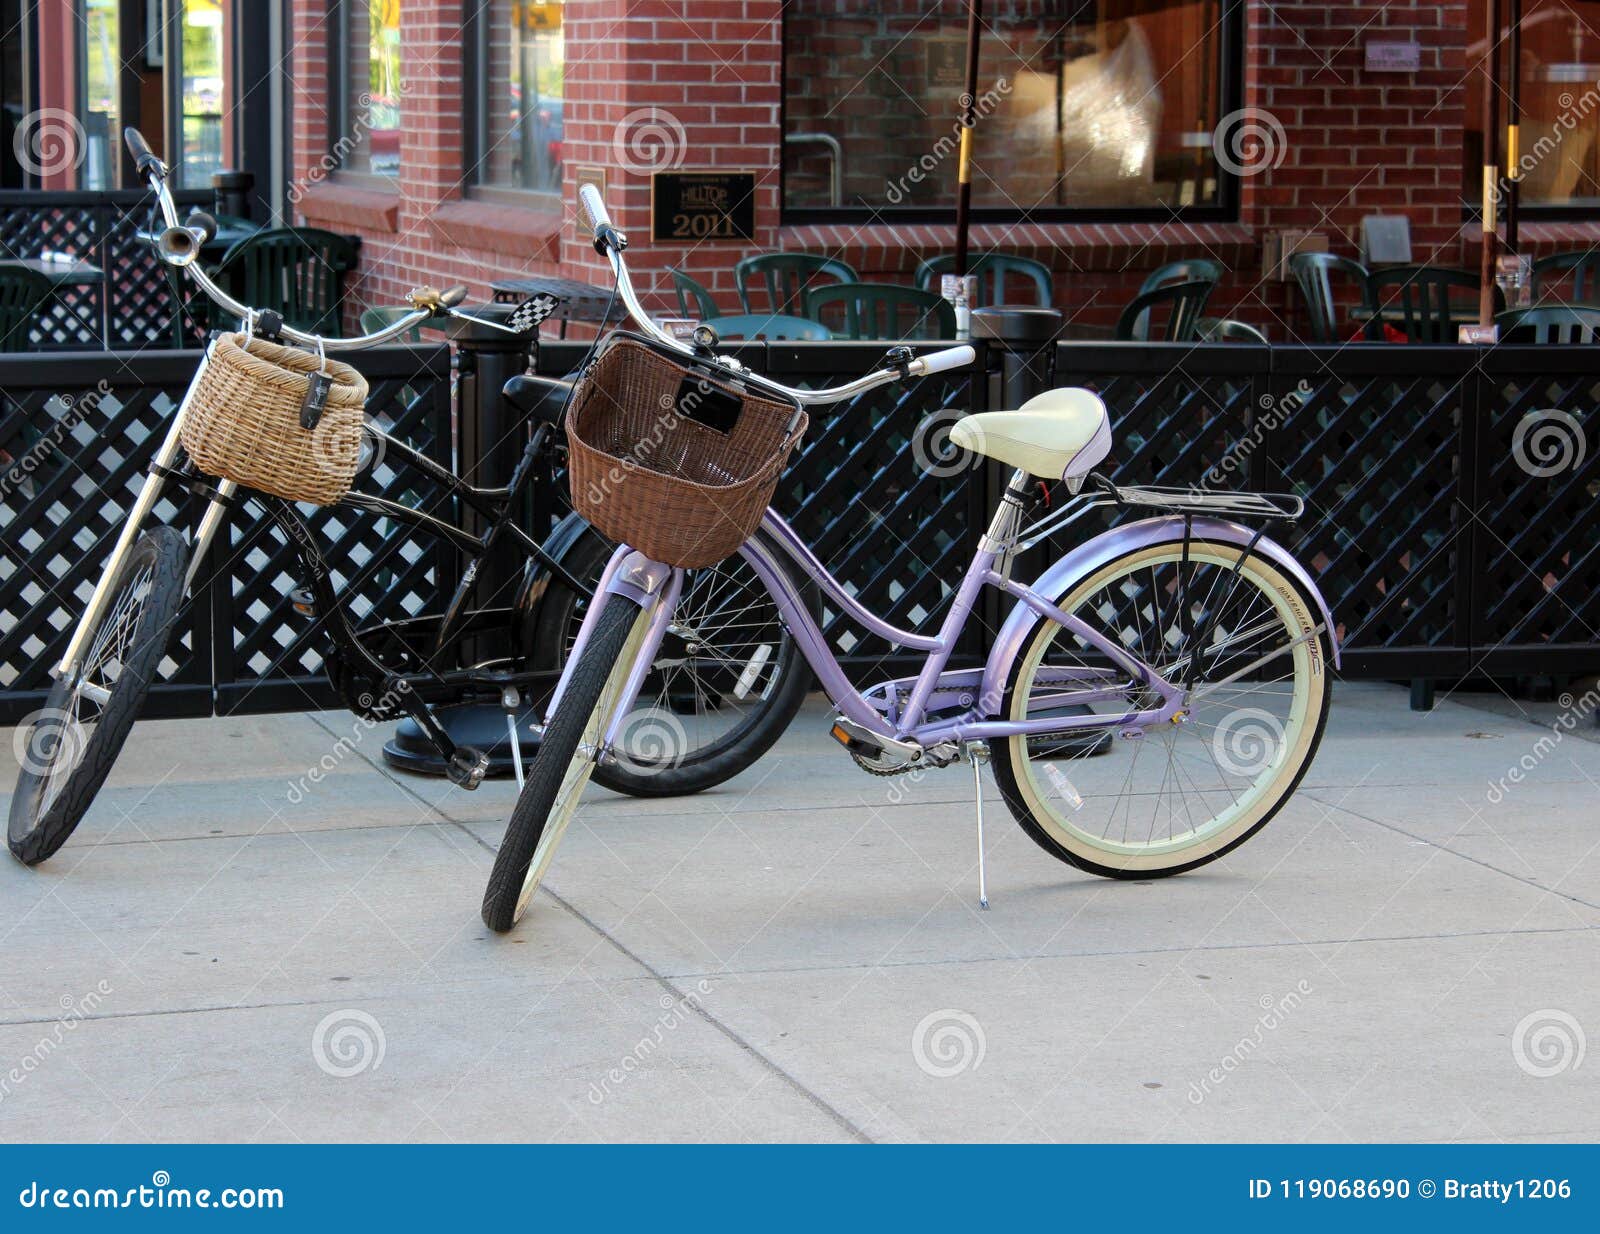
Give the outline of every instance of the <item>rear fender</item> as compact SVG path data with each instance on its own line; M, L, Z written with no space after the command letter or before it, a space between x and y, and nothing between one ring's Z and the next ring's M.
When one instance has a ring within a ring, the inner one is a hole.
M1032 585L1032 590L1047 600L1057 600L1076 583L1117 558L1157 545L1181 543L1186 530L1184 516L1161 516L1117 527L1079 546L1051 566ZM997 713L1014 665L1035 628L1046 619L1020 600L1009 613L989 654L979 696L992 716ZM1283 546L1264 536L1254 542L1254 551L1302 586L1317 608L1316 615L1327 631L1335 668L1340 664L1340 646L1331 611L1313 579ZM1191 537L1249 548L1257 533L1254 529L1231 521L1196 516L1191 521Z

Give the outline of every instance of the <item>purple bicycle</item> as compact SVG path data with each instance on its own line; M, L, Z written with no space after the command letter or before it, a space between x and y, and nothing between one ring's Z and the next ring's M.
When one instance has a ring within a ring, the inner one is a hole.
M1102 401L1086 390L1057 388L1016 409L968 415L950 433L954 443L1014 468L1009 484L936 633L899 630L862 606L771 508L738 554L764 587L837 712L831 733L863 769L880 776L968 762L977 788L987 760L1008 808L1025 831L1052 856L1098 876L1146 879L1176 874L1215 860L1258 832L1283 805L1307 771L1325 728L1338 652L1335 622L1310 575L1264 528L1302 515L1295 496L1118 486L1093 470L1111 450L1109 419ZM608 560L551 703L544 736L498 852L481 910L486 925L506 932L523 916L595 768L627 756L624 738L644 681L666 637L684 637L677 613L684 573L623 545ZM882 639L927 656L919 674L860 690L850 683L793 580L808 578L836 608ZM975 353L962 345L913 359L903 352L866 377L822 390L793 389L729 365L743 387L799 408L845 400L881 384L965 366ZM1149 515L1086 540L1027 585L1012 579L1012 559L1098 506L1148 509ZM625 245L592 185L583 188L583 207L635 324L659 347L705 363L727 365L657 329L638 301L622 255ZM1015 599L981 668L950 670L949 659L986 586ZM1071 499L1035 520L1037 479L1065 483ZM977 805L979 898L986 904L981 791Z

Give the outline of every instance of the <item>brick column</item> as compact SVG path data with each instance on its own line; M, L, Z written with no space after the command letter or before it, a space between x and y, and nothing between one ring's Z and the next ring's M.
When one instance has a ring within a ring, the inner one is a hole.
M753 251L778 247L781 56L781 3L773 0L576 0L568 5L566 23L567 91L565 148L566 202L575 201L580 167L604 168L608 203L618 225L638 238L629 260L637 283L662 307L674 302L664 268L683 264L712 289L726 312L738 311L731 271L735 261ZM651 176L656 170L746 170L756 173L756 239L659 245L650 241ZM603 282L606 267L579 239L575 221L568 220L563 232L564 267L576 277Z

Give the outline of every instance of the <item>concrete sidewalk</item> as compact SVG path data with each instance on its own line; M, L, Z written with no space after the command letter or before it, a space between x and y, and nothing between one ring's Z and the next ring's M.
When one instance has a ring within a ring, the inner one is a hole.
M989 813L991 912L977 910L969 772L961 766L911 785L863 776L825 736L826 712L814 701L770 757L717 793L641 802L593 789L536 904L513 936L489 936L476 911L515 788L494 782L474 794L383 768L380 730L365 733L319 784L300 784L360 724L342 713L142 724L78 835L38 871L0 861L0 1136L7 1140L1492 1140L1600 1138L1600 1062L1580 1053L1600 1032L1600 751L1591 715L1567 732L1556 711L1444 701L1430 714L1411 713L1397 687L1339 686L1327 738L1302 790L1261 835L1205 871L1155 883L1108 883L1052 861L1018 830L996 798ZM1 730L0 786L15 779L12 733Z

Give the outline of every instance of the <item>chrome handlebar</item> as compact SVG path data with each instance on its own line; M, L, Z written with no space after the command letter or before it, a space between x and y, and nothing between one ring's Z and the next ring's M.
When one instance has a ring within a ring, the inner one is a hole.
M728 357L710 357L661 330L640 302L621 253L627 248L626 236L614 227L598 189L592 184L584 184L579 193L580 216L593 232L596 250L606 256L616 279L618 292L633 322L656 343L702 362L708 359L726 368L747 384L804 406L836 403L902 378L919 377L970 365L976 356L973 348L966 345L944 349L894 364L840 385L819 389L799 389L751 372Z
M211 238L204 228L187 226L181 222L167 182L169 171L136 128L125 128L124 138L139 169L156 195L165 228L156 238L157 255L164 263L183 270L217 306L255 327L264 312L242 304L218 286L196 260L201 246ZM278 333L285 339L304 346L330 351L364 350L394 340L425 321L439 315L453 315L453 308L466 296L465 288L454 288L446 292L421 287L409 295L414 310L377 332L348 338L329 338L282 325Z

